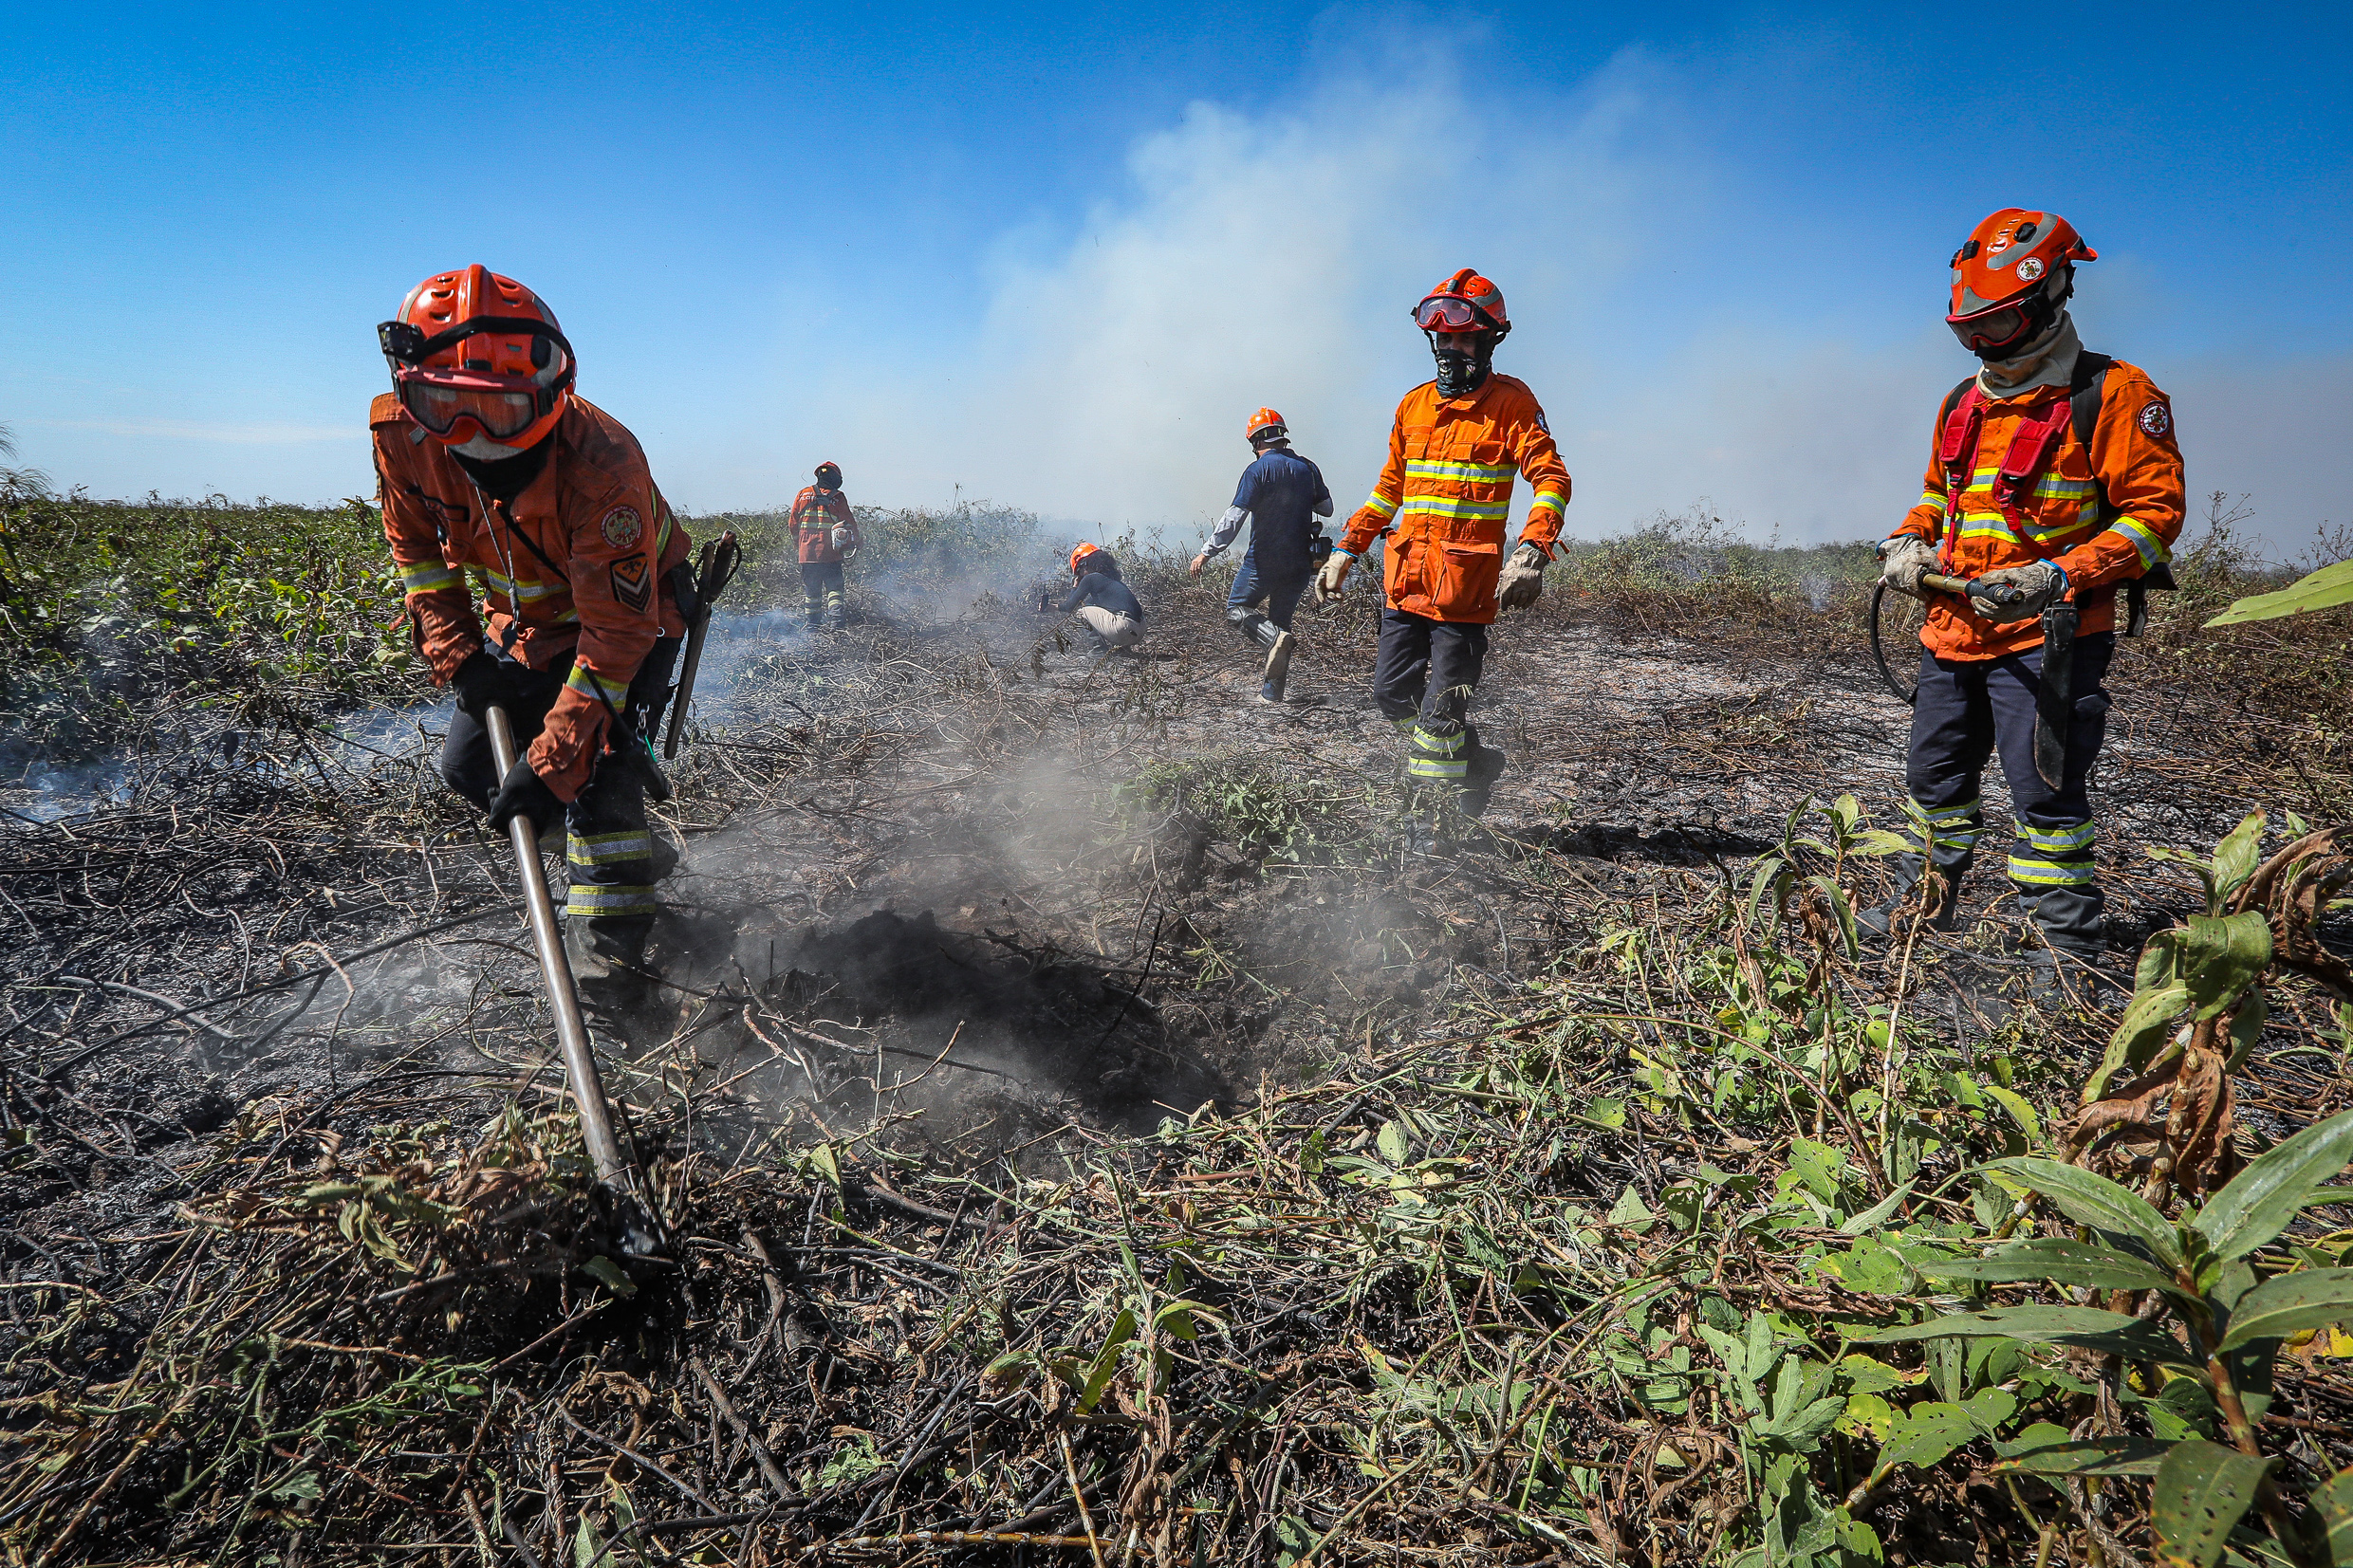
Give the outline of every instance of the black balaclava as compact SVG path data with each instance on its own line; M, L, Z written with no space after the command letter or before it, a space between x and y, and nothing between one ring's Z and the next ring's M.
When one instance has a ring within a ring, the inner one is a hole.
M453 450L452 456L478 489L492 499L511 506L545 469L554 443L552 431L532 446L498 459L481 460Z
M842 488L843 478L840 469L830 464L826 464L820 467L814 473L815 482L820 489L830 490L838 490Z
M1482 385L1491 372L1492 354L1501 335L1491 329L1477 332L1475 351L1467 354L1455 349L1437 347L1437 334L1429 333L1436 366L1436 387L1442 397L1451 398L1469 395Z

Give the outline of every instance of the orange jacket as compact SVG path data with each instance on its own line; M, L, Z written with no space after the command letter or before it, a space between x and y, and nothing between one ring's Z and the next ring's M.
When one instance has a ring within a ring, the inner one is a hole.
M1520 539L1547 549L1559 535L1571 484L1534 395L1516 378L1492 373L1468 397L1442 399L1434 381L1416 388L1399 404L1393 423L1387 462L1368 501L1350 518L1340 546L1360 556L1377 537L1386 535L1385 586L1389 607L1443 622L1491 623L1514 476L1525 472L1536 492Z
M839 563L844 558L845 550L833 544L830 532L837 525L848 527L851 550L858 548L859 539L854 512L841 490L824 490L813 485L801 490L790 511L790 526L800 563Z
M682 636L686 627L662 576L688 554L691 542L658 493L637 440L619 422L575 395L550 438L557 443L543 471L510 507L481 496L445 447L429 439L390 393L374 398L370 418L386 536L404 582L414 641L442 685L485 639L464 572L472 571L485 589L490 636L534 671L570 663L570 675L528 759L560 800L571 801L584 787L630 685L659 636Z
M1938 544L1942 571L1961 578L2048 559L2066 572L2080 613L2079 636L2114 630L2116 586L2167 561L2185 516L2184 472L2168 399L2140 369L2118 360L2104 377L2089 450L2078 440L2065 412L2070 390L2065 385L2039 387L2016 397L1988 400L1971 474L1948 476L1940 455L1942 425L1934 433L1923 494L1896 531ZM1990 660L2031 649L2043 641L2040 620L1990 623L1955 594L1931 594L1920 640L1938 658ZM2058 443L2019 507L2029 538L2021 538L1993 500L1992 482L2022 423L2058 418ZM2097 500L2103 491L2113 517L2103 527ZM1957 527L1948 525L1948 510L1956 510Z

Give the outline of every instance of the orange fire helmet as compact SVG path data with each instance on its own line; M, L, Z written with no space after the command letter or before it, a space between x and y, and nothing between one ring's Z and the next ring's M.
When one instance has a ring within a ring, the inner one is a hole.
M1084 568L1091 557L1103 556L1106 560L1110 559L1107 552L1092 543L1082 542L1072 551L1069 560L1069 567L1074 578L1084 575Z
M1984 359L1999 360L2018 352L2050 327L2070 290L2072 263L2098 258L2066 219L2054 213L2012 208L1996 212L1980 223L1953 257L1951 308L1946 321L1961 343Z
M1471 268L1462 268L1434 287L1417 305L1412 313L1417 325L1429 332L1462 332L1485 329L1495 331L1499 338L1510 330L1504 299L1495 285Z
M552 430L566 405L577 369L571 348L545 302L522 285L478 265L427 278L405 297L394 320L379 325L380 342L403 407L436 441L460 447L478 436L513 449L532 446Z
M1286 437L1288 434L1286 421L1278 412L1270 408L1261 406L1250 418L1246 427L1246 439L1255 445L1262 437L1272 438Z

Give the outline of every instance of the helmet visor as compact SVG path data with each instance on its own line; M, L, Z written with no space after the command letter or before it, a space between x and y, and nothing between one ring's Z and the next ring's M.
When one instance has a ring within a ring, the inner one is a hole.
M1435 297L1425 300L1417 307L1414 318L1417 327L1430 332L1459 332L1481 329L1491 325L1486 316L1468 302L1458 298Z
M436 435L450 434L461 419L472 417L490 439L501 440L520 434L537 418L539 398L534 393L448 386L413 375L399 378L398 390L403 406L426 430Z

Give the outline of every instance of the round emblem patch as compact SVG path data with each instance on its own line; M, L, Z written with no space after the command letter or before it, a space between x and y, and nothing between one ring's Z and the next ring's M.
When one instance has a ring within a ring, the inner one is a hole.
M601 526L602 536L609 545L617 549L626 549L636 545L642 536L643 529L639 515L631 507L621 507L614 509L605 516Z
M2024 281L2031 282L2041 277L2045 270L2045 264L2039 257L2028 256L2019 262L2016 269L2018 277Z
M2171 418L2169 407L2161 401L2151 401L2145 405L2136 418L2140 429L2152 437L2162 437L2171 430Z

